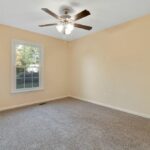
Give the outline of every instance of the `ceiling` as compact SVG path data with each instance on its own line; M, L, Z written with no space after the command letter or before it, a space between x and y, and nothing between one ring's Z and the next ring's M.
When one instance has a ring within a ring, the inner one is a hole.
M102 30L128 21L145 15L150 13L150 0L0 0L0 24L4 24L17 27L23 29L51 36L57 38L69 41L72 40L77 39L81 37L96 31ZM91 15L76 22L80 23L93 26L92 31L81 30L76 28L71 35L65 35L58 33L55 27L51 27L39 28L38 24L53 23L58 21L41 10L41 8L47 8L51 10L57 14L60 14L59 8L64 5L72 7L74 11L70 14L73 15L87 8L91 13Z

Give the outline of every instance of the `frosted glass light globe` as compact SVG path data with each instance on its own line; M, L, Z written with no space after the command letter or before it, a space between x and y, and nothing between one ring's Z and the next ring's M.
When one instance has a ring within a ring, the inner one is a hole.
M62 24L57 24L56 29L59 31L57 32L62 32L64 28L64 25Z
M62 24L64 23L60 23L56 25L56 29L59 30L57 31L63 33L67 35L71 34L74 29L74 25L72 23L68 23L64 24L66 23Z
M71 34L72 30L71 30L67 28L65 30L65 34L67 35Z
M70 23L69 22L66 26L67 30L73 31L74 29L74 25Z

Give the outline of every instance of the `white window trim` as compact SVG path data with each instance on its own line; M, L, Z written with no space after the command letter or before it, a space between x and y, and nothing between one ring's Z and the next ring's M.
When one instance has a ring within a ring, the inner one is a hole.
M12 40L12 48L11 59L12 57L11 62L11 93L29 92L41 90L45 89L44 88L44 77L43 79L44 73L44 62L43 64L44 58L44 50L43 45L39 44L26 41L18 40ZM40 48L40 64L39 79L39 87L35 88L37 87L33 88L29 88L25 89L26 88L20 89L16 89L16 64L15 66L16 62L16 44L25 44L38 47Z

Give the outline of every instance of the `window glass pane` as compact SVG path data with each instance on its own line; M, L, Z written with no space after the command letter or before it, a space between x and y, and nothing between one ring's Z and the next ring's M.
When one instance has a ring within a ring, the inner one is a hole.
M39 66L40 58L40 52L39 48L38 48L34 46L19 44L16 47L16 65L18 66L25 67L27 68L32 66L32 67L36 65L37 66Z
M30 78L28 77L32 78L32 70L30 70L31 68L30 67L26 69L25 74L25 78Z
M33 87L39 87L39 78L33 78Z
M16 82L16 87L17 89L21 89L24 88L24 78L19 78L21 79L17 79Z
M24 78L24 68L16 68L16 75L17 79L22 78Z
M25 88L32 88L32 78L28 77L30 78L26 77L28 78L25 78Z
M33 77L39 78L39 68L38 67L34 67L33 70Z

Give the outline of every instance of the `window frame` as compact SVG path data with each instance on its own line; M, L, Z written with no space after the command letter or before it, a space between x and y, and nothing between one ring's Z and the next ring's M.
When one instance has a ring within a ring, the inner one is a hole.
M12 48L11 59L12 57L11 64L11 93L17 93L26 92L30 92L34 91L43 90L44 88L44 79L43 81L44 77L43 79L44 70L43 72L44 68L44 62L43 64L44 56L44 49L42 44L39 44L31 42L20 40L15 40L17 39L13 40L12 41ZM19 44L34 46L37 47L40 49L40 57L39 72L39 87L26 88L18 89L16 87L16 45Z

